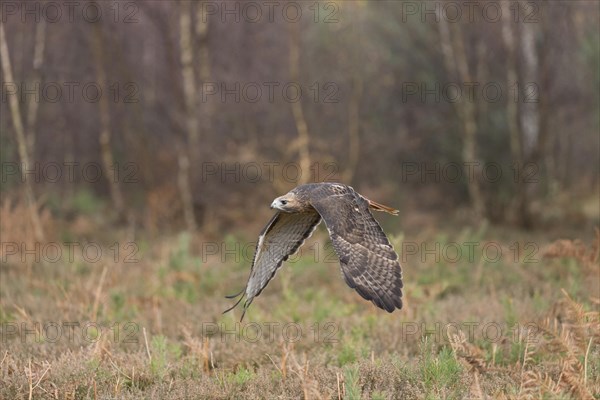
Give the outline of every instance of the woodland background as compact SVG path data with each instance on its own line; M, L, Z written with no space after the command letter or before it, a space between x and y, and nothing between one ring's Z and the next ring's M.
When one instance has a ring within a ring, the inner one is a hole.
M87 195L111 205L108 214L147 228L202 229L217 232L248 223L247 210L264 208L271 198L302 182L329 179L351 184L410 212L443 213L466 207L470 216L525 227L583 217L578 199L598 193L598 8L596 2L479 2L469 7L444 2L348 2L279 4L209 3L115 2L56 8L43 2L7 2L3 10L6 52L3 56L2 126L3 194L19 193L25 183L38 207L49 206L56 214L69 215L78 197ZM18 175L24 170L32 171L28 180ZM62 176L55 180L57 165Z

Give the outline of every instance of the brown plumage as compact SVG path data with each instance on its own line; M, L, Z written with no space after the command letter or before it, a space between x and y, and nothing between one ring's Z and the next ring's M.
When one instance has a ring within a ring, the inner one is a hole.
M246 297L242 319L248 307L267 285L285 260L297 250L312 233L322 218L325 222L336 253L339 257L342 271L346 283L364 298L373 302L376 306L389 312L402 308L402 272L398 257L382 229L370 212L369 208L397 215L398 211L365 198L349 186L335 183L313 183L299 186L283 196L276 198L270 206L278 211L263 229L259 236L249 278L245 289L229 298L242 297L227 312L234 308Z

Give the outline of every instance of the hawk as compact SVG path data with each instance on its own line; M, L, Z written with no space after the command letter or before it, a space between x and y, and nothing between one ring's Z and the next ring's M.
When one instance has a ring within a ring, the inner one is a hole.
M323 219L341 265L341 271L346 283L365 299L373 302L376 306L389 312L402 308L402 272L398 257L382 229L371 213L369 209L386 212L397 216L399 211L365 198L348 185L327 182L300 185L272 202L271 208L278 210L261 232L259 236L248 281L245 289L234 295L225 297L232 299L240 296L239 300L223 313L231 311L246 297L240 322L251 303L263 290L289 256L295 253Z

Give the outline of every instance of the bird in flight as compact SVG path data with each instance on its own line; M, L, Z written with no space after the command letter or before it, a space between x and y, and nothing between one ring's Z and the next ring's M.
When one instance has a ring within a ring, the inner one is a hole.
M380 204L366 198L347 185L325 182L300 185L272 202L271 208L278 210L261 232L259 236L248 281L245 289L234 295L225 297L232 299L240 296L239 300L223 313L231 311L246 297L240 322L255 297L259 295L290 255L294 254L315 229L322 219L324 220L337 255L340 261L342 273L346 283L364 298L390 313L402 307L402 272L398 257L382 229L369 210L383 211L397 216L399 211Z

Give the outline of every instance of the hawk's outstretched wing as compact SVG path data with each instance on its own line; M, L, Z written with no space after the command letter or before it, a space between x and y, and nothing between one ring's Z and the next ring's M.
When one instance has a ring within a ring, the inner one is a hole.
M253 299L259 295L273 277L284 261L297 250L312 233L321 220L320 216L317 212L307 213L289 213L277 212L259 235L249 278L245 289L240 292L227 298L234 298L241 295L237 303L232 307L224 312L225 313L236 307L246 295L241 321L248 307L252 303Z
M317 187L311 195L311 204L319 213L325 222L335 250L339 258L345 280L350 287L355 289L362 297L373 302L377 306L389 312L402 308L402 272L398 257L382 229L369 210L369 201L347 186L332 184Z

